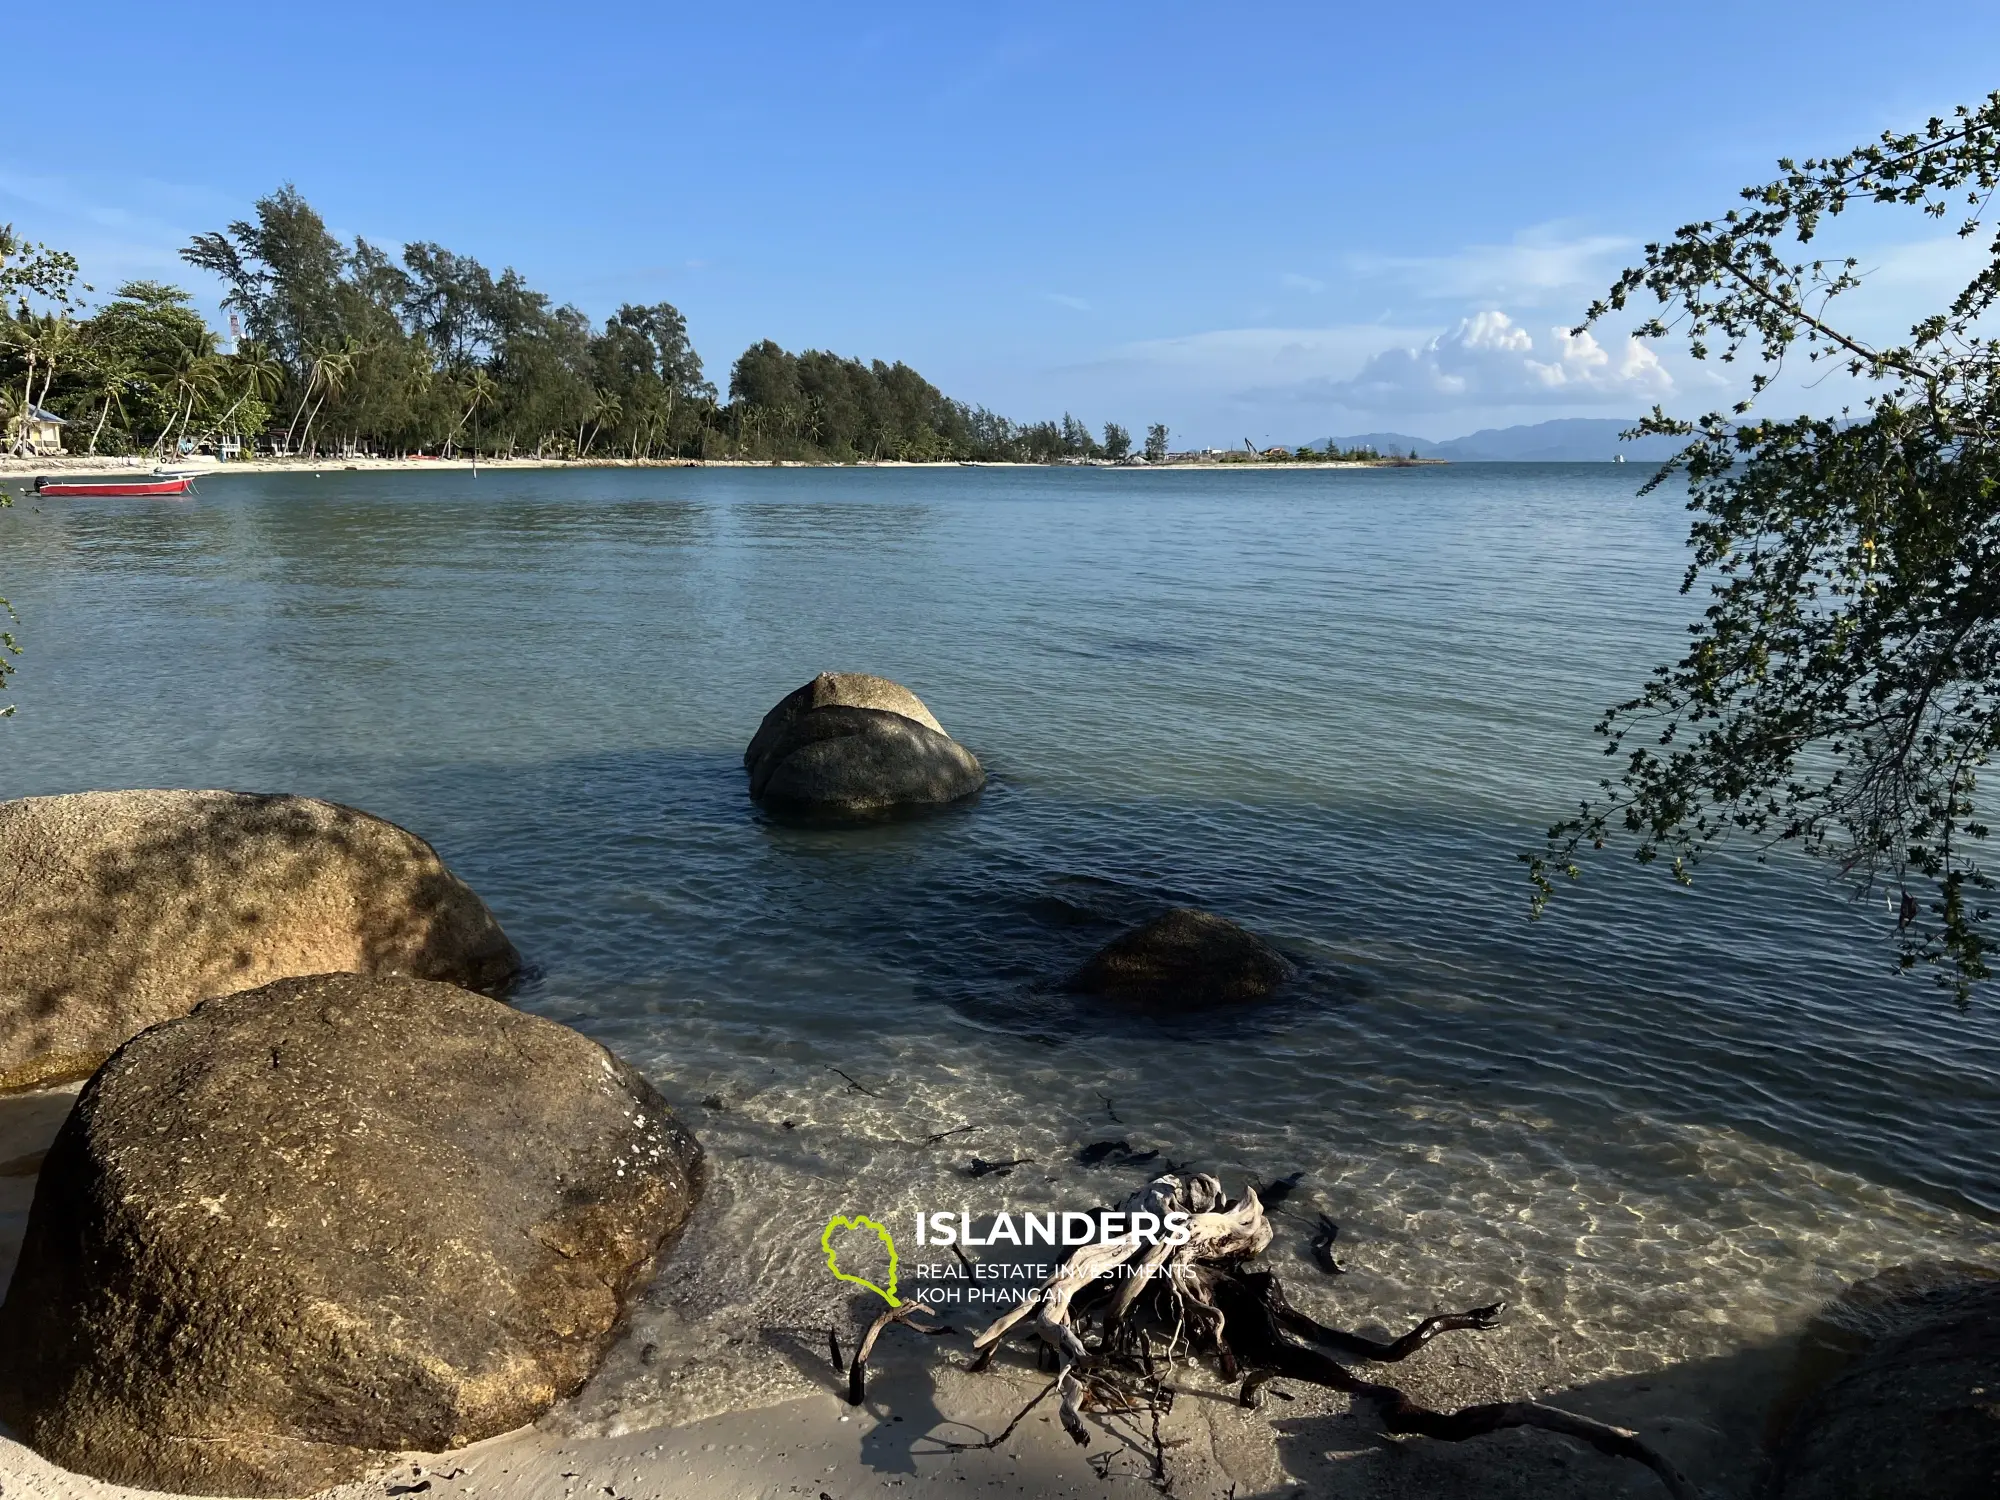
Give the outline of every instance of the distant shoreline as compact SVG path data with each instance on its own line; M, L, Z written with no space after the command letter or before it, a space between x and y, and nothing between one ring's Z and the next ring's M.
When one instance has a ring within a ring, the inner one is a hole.
M196 458L162 466L206 477L213 475L302 472L404 472L494 470L772 468L886 469L1023 468L1050 469L1084 468L1134 473L1166 471L1271 471L1390 468L1443 465L1447 460L1402 458L1371 461L1278 461L1260 460L1192 461L1138 464L1085 464L947 460L925 462L881 460L844 463L806 460L688 459L637 460L623 459L483 458L424 459L363 457L350 459L259 458L226 462ZM0 478L83 472L148 473L155 465L143 458L65 456L42 458L0 458Z

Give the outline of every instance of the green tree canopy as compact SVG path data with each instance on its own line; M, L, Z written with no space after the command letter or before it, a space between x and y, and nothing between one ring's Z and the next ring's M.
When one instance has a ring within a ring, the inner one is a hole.
M1074 417L1024 426L949 397L908 365L756 343L733 364L726 404L706 377L682 313L668 302L622 304L600 327L576 307L556 304L511 268L497 271L434 242L412 242L395 253L361 239L343 245L294 186L285 185L226 228L195 236L182 257L224 282L223 307L242 316L249 336L236 355L223 357L185 290L157 282L132 282L82 324L46 327L54 313L0 314L0 388L18 402L32 389L97 451L136 452L222 436L257 437L282 452L462 452L655 459L674 456L862 460L1056 459L1099 451L1087 428ZM0 286L47 298L75 263L38 247L17 245L0 258Z
M1650 297L1657 309L1637 330L1650 339L1681 338L1694 359L1751 362L1750 396L1730 410L1681 423L1656 410L1638 430L1682 436L1687 446L1648 487L1685 475L1694 519L1684 590L1709 599L1680 661L1658 668L1639 695L1610 709L1598 728L1615 768L1529 862L1539 911L1556 874L1577 875L1580 852L1628 835L1641 862L1665 861L1683 882L1709 853L1734 840L1759 851L1793 845L1825 859L1861 893L1888 891L1896 915L1901 966L1931 965L1962 999L1990 972L1992 876L1980 861L1987 833L1978 778L2000 742L2000 347L1992 339L2000 250L1980 217L2000 177L2000 93L1985 102L1836 156L1779 162L1782 173L1719 218L1690 224L1656 245L1589 311L1586 327ZM1839 311L1863 279L1854 256L1828 256L1820 245L1865 209L1950 220L1958 236L1985 244L1978 269L1954 298L1893 342L1870 342ZM1854 405L1832 417L1765 418L1751 409L1789 362L1856 382Z

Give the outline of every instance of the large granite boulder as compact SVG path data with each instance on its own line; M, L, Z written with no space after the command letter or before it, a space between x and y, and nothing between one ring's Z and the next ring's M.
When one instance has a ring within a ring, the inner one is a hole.
M774 810L805 815L864 816L949 804L973 795L984 786L985 775L976 757L952 739L920 700L901 684L865 674L824 673L785 697L766 716L744 754L753 799Z
M0 1091L87 1075L118 1046L147 1026L185 1014L201 1000L287 977L340 971L399 973L485 990L501 984L519 968L519 956L483 902L415 834L354 809L308 798L218 791L142 790L85 793L0 802Z
M199 1494L300 1495L351 1479L394 1451L448 1449L530 1422L586 1379L610 1342L626 1301L685 1222L701 1191L701 1151L657 1093L630 1068L581 1034L452 985L345 974L290 980L214 1000L129 1042L88 1083L44 1161L18 1268L0 1311L0 1415L43 1455L72 1470L129 1485Z
M1801 1340L1799 1402L1780 1450L1772 1493L1781 1500L1988 1500L2000 1495L2000 1268L1940 1264L1894 1268L1852 1288L1812 1321Z
M1240 926L1212 914L1188 908L1174 908L1115 939L1084 963L1069 979L1068 989L1152 1013L1172 1013L1241 1005L1265 999L1296 975L1294 966L1274 948Z

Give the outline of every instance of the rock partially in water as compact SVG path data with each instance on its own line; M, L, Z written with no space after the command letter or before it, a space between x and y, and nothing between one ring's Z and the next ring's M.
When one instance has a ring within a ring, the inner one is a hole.
M340 971L399 973L487 990L503 983L519 969L519 956L484 903L415 834L355 809L304 797L181 790L134 790L33 798L0 803L0 1091L83 1076L144 1027L185 1014L201 1000L289 977Z
M821 672L810 682L788 694L765 716L744 755L745 769L755 771L756 765L802 715L827 707L867 708L899 714L939 734L946 733L924 703L909 689L891 680L869 674Z
M1262 939L1224 918L1190 908L1175 908L1112 941L1072 974L1067 987L1078 993L1100 997L1152 1013L1171 1013L1241 1005L1266 999L1297 974L1293 965Z
M767 714L744 754L753 799L777 811L804 815L865 816L948 804L972 796L984 786L985 775L977 759L946 733L916 695L893 681L864 674L823 673L782 700Z
M1852 1288L1811 1323L1802 1340L1795 1416L1781 1447L1773 1493L1781 1500L1987 1500L2000 1494L2000 1268L1946 1264L1894 1268Z
M449 1449L532 1421L583 1383L605 1352L629 1295L642 1284L699 1199L701 1149L642 1077L583 1035L456 987L402 978L328 974L218 998L129 1042L88 1083L45 1160L19 1264L0 1315L0 1413L26 1441L63 1467L128 1485L198 1494L300 1495L357 1477L387 1453Z

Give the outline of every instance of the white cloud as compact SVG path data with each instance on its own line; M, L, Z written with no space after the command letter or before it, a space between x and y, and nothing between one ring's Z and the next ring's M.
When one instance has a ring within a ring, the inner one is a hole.
M1393 348L1374 355L1350 379L1316 382L1296 395L1361 411L1406 411L1467 406L1629 404L1662 400L1674 389L1674 380L1648 345L1628 336L1614 358L1588 330L1576 334L1558 325L1540 347L1528 330L1500 311L1486 309L1420 346Z
M1303 291L1314 294L1318 294L1326 290L1326 283L1320 279L1294 272L1286 272L1280 278L1280 284L1288 290Z
M1056 293L1043 293L1044 299L1054 304L1076 311L1091 311L1091 305L1086 299L1072 295Z

